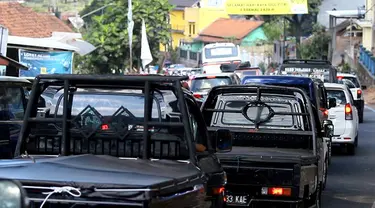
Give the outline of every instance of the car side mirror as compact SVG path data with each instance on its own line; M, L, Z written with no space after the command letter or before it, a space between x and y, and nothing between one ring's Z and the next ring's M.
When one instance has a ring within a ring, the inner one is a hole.
M216 131L215 139L216 141L216 152L222 153L229 152L232 150L232 143L233 137L230 131L226 129L220 129Z
M334 136L334 126L331 120L324 120L323 127L324 125L324 131L325 137L326 137L330 138Z
M361 87L362 90L366 90L367 88L367 86L363 85Z
M329 108L332 108L337 106L337 103L336 98L330 98L328 99L329 103Z
M5 180L0 180L0 195L1 203L5 205L10 208L24 208L28 206L26 194L25 190L22 187L18 182L11 180L3 179Z

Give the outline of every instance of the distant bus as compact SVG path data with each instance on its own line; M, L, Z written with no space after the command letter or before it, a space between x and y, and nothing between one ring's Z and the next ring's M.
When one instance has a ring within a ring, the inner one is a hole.
M239 46L232 43L212 43L214 44L209 44L205 46L202 50L202 63L203 73L211 74L212 73L221 73L221 69L220 68L221 64L240 64L241 62L241 57L240 50Z

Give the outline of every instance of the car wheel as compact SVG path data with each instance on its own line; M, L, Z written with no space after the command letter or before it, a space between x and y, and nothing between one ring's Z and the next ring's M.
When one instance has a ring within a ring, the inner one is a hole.
M316 191L313 196L312 199L311 203L309 204L313 205L309 207L320 208L321 208L321 184L320 182L316 190Z
M355 147L358 147L358 132L357 135L355 138Z
M355 155L355 151L356 149L355 144L348 144L347 147L347 153L350 155Z
M362 109L359 114L359 123L363 123L363 121L364 113Z
M326 158L324 163L323 170L323 175L322 186L322 190L325 190L327 181L328 173L328 158Z
M225 206L224 200L224 196L222 195L218 195L220 196L215 197L215 199L213 200L211 205L210 208L224 208Z
M328 165L332 164L331 163L332 151L332 142L331 142L328 148L328 152L329 156L328 157Z

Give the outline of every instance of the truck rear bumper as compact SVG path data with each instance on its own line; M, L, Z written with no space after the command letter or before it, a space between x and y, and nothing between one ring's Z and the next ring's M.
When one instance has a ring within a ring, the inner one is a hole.
M251 199L250 202L244 207L268 207L271 205L278 205L278 207L284 205L286 206L284 207L290 207L290 205L299 205L303 203L303 200L301 199L296 200L290 199L291 200L283 199L261 199L253 198L255 199ZM236 207L239 205L236 205L226 204L227 207Z

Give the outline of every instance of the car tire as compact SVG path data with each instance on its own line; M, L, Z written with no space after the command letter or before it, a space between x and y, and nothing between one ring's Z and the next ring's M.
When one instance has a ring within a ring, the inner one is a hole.
M364 113L363 108L359 113L359 123L363 123Z
M357 135L355 138L355 147L358 147L358 132Z
M355 153L356 149L355 144L348 144L347 147L347 153L350 155L355 155Z
M219 195L217 198L216 196L214 200L213 200L211 205L210 208L222 208L226 207L225 204L224 199L224 195Z
M322 183L322 190L325 190L328 176L328 158L326 158L324 164L324 177Z
M321 192L322 194L321 188L322 186L320 182L315 193L314 192L314 196L312 198L313 202L312 200L312 207L319 208L321 208Z
M329 146L328 152L329 150L328 155L329 153L328 158L328 165L332 164L331 163L332 153L332 141Z

